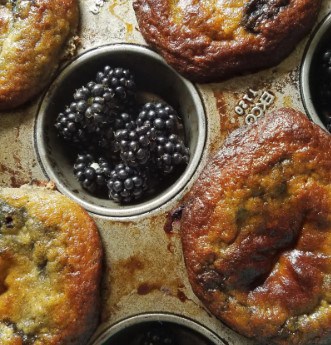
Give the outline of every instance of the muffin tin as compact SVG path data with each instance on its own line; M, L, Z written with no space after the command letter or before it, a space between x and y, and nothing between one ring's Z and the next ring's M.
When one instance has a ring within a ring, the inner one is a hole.
M35 144L40 162L48 177L55 182L59 190L69 196L89 211L101 215L117 217L133 216L153 210L162 206L175 197L180 197L180 193L197 168L202 155L206 137L206 123L203 105L198 92L194 85L182 77L166 64L156 53L145 47L133 44L110 44L92 49L79 56L65 67L55 80L43 98L36 120L35 131ZM93 79L97 72L106 65L119 66L130 69L136 80L138 97L148 101L164 101L173 106L182 117L186 141L190 151L190 160L186 169L175 181L172 177L165 178L164 186L158 186L158 190L148 199L141 202L136 202L130 205L119 205L110 200L96 197L85 191L74 177L72 163L68 158L68 150L71 146L60 139L54 125L57 115L64 109L64 105L70 104L73 93L82 85Z
M167 68L160 57L148 49L138 29L131 1L125 0L106 1L99 5L93 0L80 1L82 20L78 59L64 66L46 93L23 107L1 115L0 122L0 186L19 186L32 180L45 180L48 176L55 180L60 190L74 198L90 211L99 228L105 251L104 273L102 288L102 305L100 325L89 345L102 345L101 339L106 339L122 329L122 325L140 323L142 313L158 320L159 315L170 316L172 322L180 324L184 319L194 323L192 327L203 334L212 333L215 344L246 345L255 343L234 332L208 313L193 293L188 282L182 255L178 227L175 223L172 231L165 227L169 212L178 206L182 198L191 187L211 155L215 152L229 132L245 124L254 121L268 111L286 106L305 111L304 101L300 91L305 69L301 67L309 37L302 41L291 55L277 66L261 72L231 79L221 83L191 85L179 77L175 79L187 88L187 95L179 96L182 107L196 107L194 121L187 119L190 143L194 149L194 155L188 168L177 183L146 204L129 207L121 207L86 198L77 192L73 181L67 179L67 171L54 137L49 136L49 119L43 114L46 109L56 109L56 103L48 103L59 90L59 82L76 68L89 56L93 59L104 59L106 55L122 49L120 60L125 62L127 54L122 50L124 43L129 55L131 50L148 52L162 68ZM331 1L324 1L319 19L323 19L331 9ZM61 97L67 97L69 82L61 90ZM136 63L137 68L149 68L141 63ZM89 73L87 69L81 68L80 73ZM318 119L311 115L313 120L318 123ZM191 98L190 104L186 98Z

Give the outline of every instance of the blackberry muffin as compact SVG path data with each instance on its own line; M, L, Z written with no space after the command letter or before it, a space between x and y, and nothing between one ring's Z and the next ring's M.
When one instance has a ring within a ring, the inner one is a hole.
M256 124L233 131L214 158L210 161L190 192L181 218L181 236L184 256L190 282L195 293L211 312L236 331L263 344L326 345L331 343L331 151L331 136L306 118L303 114L291 109L282 109L269 114Z
M102 249L96 226L86 211L69 199L56 191L41 187L28 186L19 188L0 188L0 345L79 345L86 344L98 322L99 296L99 284L101 272Z
M159 51L168 63L189 79L200 82L208 82L228 78L233 76L266 68L277 64L290 53L298 42L312 27L316 20L321 0L256 0L220 1L210 0L206 1L188 0L184 1L156 0L134 0L133 4L141 32L148 43Z
M19 106L36 95L46 86L57 66L66 44L77 28L79 11L78 6L78 0L37 0L33 1L19 0L1 0L0 5L0 110L6 110Z

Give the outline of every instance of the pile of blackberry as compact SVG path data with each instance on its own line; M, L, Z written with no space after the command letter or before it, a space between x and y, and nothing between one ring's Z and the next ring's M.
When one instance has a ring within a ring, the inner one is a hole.
M318 78L317 89L318 94L317 95L318 101L316 105L318 109L322 119L328 131L331 133L331 47L327 47L322 50L320 56L319 54L318 69L317 74L319 74L321 78Z
M188 163L190 154L183 137L183 125L175 109L165 102L149 102L142 104L138 101L135 79L130 70L120 67L105 66L102 70L97 73L94 80L90 81L83 85L74 92L71 100L58 115L55 122L55 127L59 136L70 149L74 155L73 164L73 173L83 188L92 194L100 197L107 196L114 201L121 204L130 203L154 192L155 186L160 184L165 176L174 177L181 173Z

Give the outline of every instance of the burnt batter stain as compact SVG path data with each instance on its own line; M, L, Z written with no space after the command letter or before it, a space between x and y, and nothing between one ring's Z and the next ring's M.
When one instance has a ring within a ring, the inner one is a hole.
M180 221L184 207L186 206L184 205L180 205L180 206L168 213L164 227L164 231L168 234L171 234L173 230L173 226L174 222L179 221Z
M137 272L135 271L141 270L144 268L144 264L138 257L134 256L132 256L122 263L122 266L131 277L133 275Z
M20 174L19 172L10 168L3 164L0 164L0 173L5 173L9 175L10 175L10 186L13 187L19 187L23 185L23 184L27 184L29 181L19 176Z
M173 243L169 242L167 245L167 249L170 253L174 254L175 248L175 247Z
M177 296L180 301L184 303L185 302L189 299L188 298L182 290L178 289L177 292Z
M269 21L274 19L282 9L290 4L290 0L251 0L244 6L244 13L243 17L242 24L247 30L253 33L258 33L260 25L265 21Z
M160 283L154 283L144 282L139 285L137 289L137 293L140 295L146 295L155 290L160 290L162 286L161 285Z

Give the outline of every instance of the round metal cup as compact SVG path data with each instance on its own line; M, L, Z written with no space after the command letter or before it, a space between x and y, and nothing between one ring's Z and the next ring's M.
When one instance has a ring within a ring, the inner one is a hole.
M37 154L45 173L56 185L59 190L73 199L89 211L101 215L115 217L136 216L157 209L179 194L194 174L202 156L206 138L206 124L204 108L199 94L194 85L182 77L166 64L160 56L146 47L130 44L115 44L104 46L85 52L65 67L52 84L43 98L36 118L35 129L35 142ZM135 76L138 90L150 97L164 100L170 104L181 114L183 122L186 142L190 150L190 160L188 165L181 175L170 186L169 184L154 195L144 201L130 205L119 205L110 200L96 197L85 191L74 177L72 163L67 156L68 148L57 135L54 125L58 113L64 110L64 106L70 104L74 91L90 80L94 79L97 72L102 69L105 65L122 66L130 69Z
M130 317L115 324L91 340L89 345L138 345L142 340L142 335L155 327L161 329L166 326L166 330L170 330L172 334L175 334L178 343L182 345L226 345L226 343L214 333L210 330L202 325L188 318L173 314L159 313L149 313L145 314L141 314Z
M307 45L306 51L303 56L300 73L300 89L303 103L308 116L310 117L312 121L319 125L321 127L326 130L326 128L319 115L316 105L317 100L314 96L314 85L317 85L314 81L315 65L315 61L320 48L326 41L330 39L331 33L331 13L325 17L325 18L317 27L313 33Z

